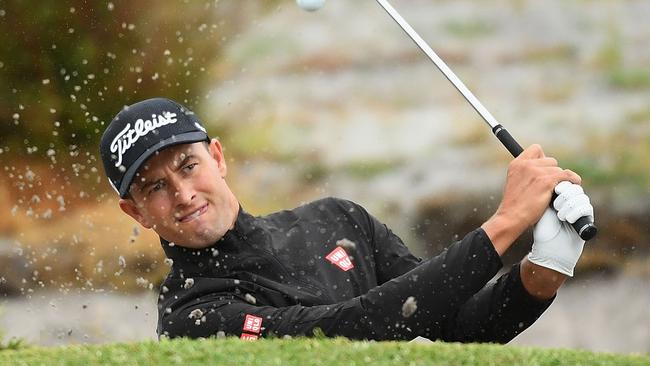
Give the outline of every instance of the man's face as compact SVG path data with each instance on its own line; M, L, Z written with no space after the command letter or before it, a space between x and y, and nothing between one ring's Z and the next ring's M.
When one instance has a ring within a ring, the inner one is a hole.
M211 245L233 227L239 208L238 202L226 183L225 178L227 170L221 147L217 140L213 139L207 149L203 142L172 146L161 151L149 158L137 173L129 191L131 198L120 200L120 208L147 228L152 228L163 238L178 245L191 248L203 248Z

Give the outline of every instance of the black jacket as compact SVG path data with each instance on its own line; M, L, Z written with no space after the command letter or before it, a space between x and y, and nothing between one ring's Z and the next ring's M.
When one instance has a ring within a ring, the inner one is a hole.
M161 239L167 257L173 260L172 269L160 289L158 335L172 337L207 337L221 334L252 339L269 335L313 336L317 327L327 336L344 336L352 339L409 340L417 336L448 341L475 342L507 342L534 322L553 301L538 301L528 294L521 283L518 264L493 283L487 285L503 264L483 229L476 229L434 258L424 261L413 256L397 236L357 204L339 199L329 198L263 217L254 217L240 209L235 226L211 247L195 250L172 245Z

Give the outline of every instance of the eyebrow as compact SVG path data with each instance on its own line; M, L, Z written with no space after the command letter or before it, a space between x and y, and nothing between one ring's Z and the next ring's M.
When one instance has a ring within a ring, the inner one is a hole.
M145 184L141 186L139 190L140 192L144 192L146 188L155 184L163 180L163 178L161 178L153 181L149 181L145 183Z
M145 189L165 179L163 178L159 178L151 181L147 181L145 177L145 183L140 187L139 191L141 192L145 191ZM192 154L189 154L185 156L185 157L178 165L178 167L174 170L178 170L180 169L190 160L196 157Z

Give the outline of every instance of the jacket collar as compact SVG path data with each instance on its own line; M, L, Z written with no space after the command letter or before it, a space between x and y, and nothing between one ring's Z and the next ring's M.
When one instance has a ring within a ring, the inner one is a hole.
M247 234L254 230L257 225L254 223L259 219L244 211L240 204L234 227L226 232L224 236L208 247L200 249L193 249L174 244L161 237L160 238L161 245L167 258L172 259L174 264L174 268L181 269L185 272L196 270L203 272L206 266L212 267L217 256L222 252L241 251L242 249L240 244L247 238Z

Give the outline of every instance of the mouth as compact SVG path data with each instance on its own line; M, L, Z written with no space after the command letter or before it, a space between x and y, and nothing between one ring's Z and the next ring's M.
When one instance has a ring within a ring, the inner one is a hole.
M177 220L182 223L186 223L195 220L205 213L207 211L208 205L207 203L205 204L189 214L182 217Z

